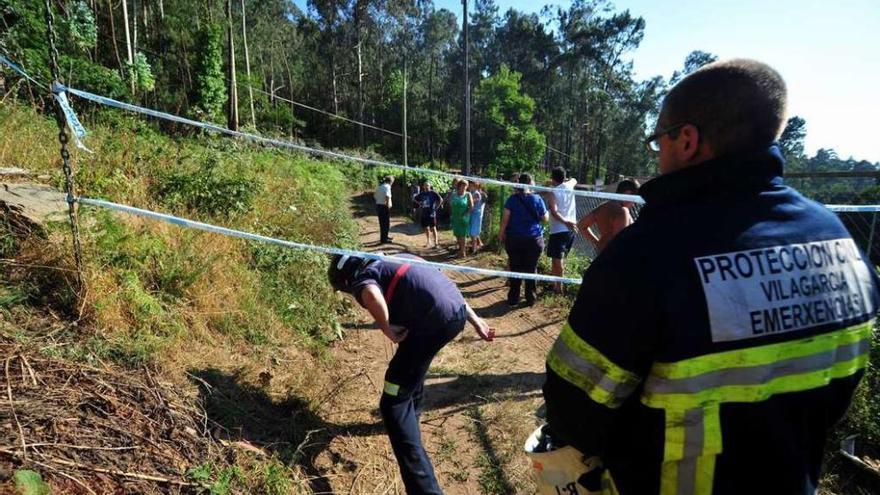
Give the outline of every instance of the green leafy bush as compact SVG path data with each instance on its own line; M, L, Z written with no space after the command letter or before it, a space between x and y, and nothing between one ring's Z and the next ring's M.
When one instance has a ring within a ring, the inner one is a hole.
M196 172L173 171L161 175L153 189L156 196L168 206L193 210L206 215L227 217L237 214L246 213L252 209L253 201L261 186L255 178L248 175L225 172L217 166L217 156L211 155Z
M134 61L130 64L126 64L126 71L130 80L133 80L136 88L142 91L152 91L155 87L155 79L150 65L146 57L143 53L138 52L134 57Z
M219 25L211 24L203 27L199 34L199 44L200 48L197 69L195 95L196 107L200 116L214 121L221 116L227 96L225 78L223 70L222 29Z

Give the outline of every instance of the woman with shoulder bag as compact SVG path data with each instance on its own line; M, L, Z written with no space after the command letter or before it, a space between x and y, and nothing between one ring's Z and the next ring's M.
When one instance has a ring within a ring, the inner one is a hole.
M529 191L528 187L535 184L529 173L521 173L518 180L523 186L505 201L504 210L499 232L499 239L504 245L509 258L509 270L514 272L529 273L536 273L538 260L544 248L543 229L542 223L547 222L549 217L545 203L541 197ZM510 306L518 305L520 298L521 279L511 279L507 301ZM534 280L525 280L525 300L528 305L534 304L536 283Z

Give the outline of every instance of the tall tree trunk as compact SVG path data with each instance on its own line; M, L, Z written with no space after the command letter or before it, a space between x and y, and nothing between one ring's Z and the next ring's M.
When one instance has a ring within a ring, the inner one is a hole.
M227 117L227 125L229 129L236 131L239 129L237 90L236 78L235 59L232 14L232 0L226 0L228 43L228 68L229 90Z
M469 71L469 63L468 59L469 55L468 27L469 23L467 10L468 4L468 0L463 0L463 39L464 61L463 67L464 79L463 117L464 167L463 171L465 175L470 175L470 154L471 150L470 141L470 94Z
M361 39L360 27L358 22L357 33L357 43L356 48L357 52L358 76L358 120L363 123L364 120L364 109L363 86L363 75L362 60ZM364 127L360 124L358 127L358 142L361 149L365 149Z
M296 115L295 110L296 106L293 102L293 81L289 63L287 55L283 58L285 66L288 81L288 85L289 89L288 94L291 101L290 105L291 109L291 117L292 115L290 130L290 137L292 140L295 136L295 127Z
M565 168L570 169L572 165L571 161L571 157L574 153L574 142L575 138L572 133L578 133L578 129L573 129L576 125L577 120L576 116L577 110L575 106L576 102L572 101L569 107L569 118L566 132L565 143L565 147L564 151L566 155L564 156ZM569 79L569 94L574 96L575 86L575 77L573 72Z
M580 164L579 180L583 182L587 180L588 164L588 128L585 122L583 126L581 136L582 134L581 166ZM586 112L583 114L586 115Z
M185 42L181 42L182 52L182 57L185 79L185 87L190 88L192 87L192 77L188 54L187 45Z
M598 180L600 177L601 155L602 138L604 130L604 108L600 108L599 115L598 129L594 153L595 161L594 180Z
M160 13L160 19L164 21L165 16L163 0L158 0L158 4Z
M331 64L332 80L333 100L334 114L339 114L338 102L337 79L335 60L335 58L331 56Z
M251 119L252 127L256 130L256 125L254 103L249 56L249 51L247 39L246 18L246 11L245 0L241 0L242 20L243 43L246 66L246 71Z
M364 122L364 100L362 46L362 29L363 19L367 6L368 0L356 0L355 5L354 18L356 42L358 94L358 121ZM358 127L358 142L361 149L365 148L364 127L360 124Z
M117 43L115 27L114 16L112 5L112 0L107 0L108 6L108 11L110 23L111 32L111 36L113 44L115 57L120 70L120 74L124 77L125 73L124 67L121 59L119 54L118 43Z
M137 57L137 50L138 42L137 44L138 32L137 20L138 18L138 7L137 0L132 0L132 14L133 16L131 24L132 24L132 53L133 57Z
M429 79L428 88L428 101L429 123L428 149L429 161L433 164L435 157L434 153L435 141L434 137L435 129L435 113L433 93L433 82L435 67L435 56L432 54L430 61Z
M130 85L132 94L135 94L135 81L131 74L131 70L133 67L133 52L131 39L127 4L128 0L122 0L123 14L123 18L125 27L125 31L127 48L128 74L127 75L130 81Z
M275 76L274 59L273 53L270 50L269 54L270 86L270 103L274 109L277 104L276 94L280 88L276 86Z
M99 30L99 17L98 6L95 0L90 0L91 9L94 16L95 25ZM94 63L97 59L98 55L98 42L100 39L100 35L96 39L95 45L91 51L87 51L90 61Z
M408 166L408 148L407 117L407 56L404 52L403 69L403 94L402 127L403 141L402 139L403 147L403 162L404 166Z
M549 134L545 134L545 149L543 163L545 172L551 170L551 155L549 147Z

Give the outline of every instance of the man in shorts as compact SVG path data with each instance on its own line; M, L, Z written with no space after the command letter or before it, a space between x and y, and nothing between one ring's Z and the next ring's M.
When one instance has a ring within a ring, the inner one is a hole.
M420 207L421 224L424 229L426 237L426 243L425 247L431 247L431 233L433 233L434 242L432 247L437 247L438 243L437 234L437 213L443 204L443 199L433 188L428 182L421 183L421 192L415 196L414 201Z
M605 248L618 233L633 223L633 219L630 212L633 202L612 200L600 205L587 215L578 221L577 226L578 232L596 247L597 254L602 252ZM639 186L638 182L634 180L622 180L617 187L617 193L633 195L637 194ZM598 238L590 229L595 224L599 232Z
M555 276L564 276L564 260L572 248L575 233L577 229L575 197L572 193L577 182L574 178L567 178L566 170L561 167L555 167L551 173L551 185L556 189L545 197L550 215L550 234L546 249L547 256L551 259L552 264L551 273ZM562 283L554 282L553 291L558 294L562 292Z

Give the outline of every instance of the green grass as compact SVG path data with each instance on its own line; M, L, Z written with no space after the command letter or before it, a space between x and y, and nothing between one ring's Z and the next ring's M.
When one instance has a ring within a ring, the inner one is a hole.
M482 495L506 495L516 491L503 470L508 460L503 454L499 454L493 443L488 431L488 423L479 406L474 404L466 413L473 423L473 434L482 451L477 457L477 466L480 470L477 479Z
M183 368L189 360L202 364L206 352L220 347L231 362L215 364L265 366L265 357L284 347L298 346L319 357L325 356L328 343L339 337L339 317L350 312L349 305L334 295L326 281L327 256L229 238L88 207L80 207L80 227L83 250L85 290L77 290L69 244L69 227L64 223L51 225L43 235L24 238L10 227L5 216L0 224L0 254L19 265L0 265L0 313L14 320L10 337L19 342L41 345L26 322L60 320L63 327L52 331L54 345L41 347L46 355L90 363L113 362L136 369L145 364L160 366L167 362ZM114 111L84 112L82 116L90 132L87 142L94 155L72 151L79 194L163 212L279 238L320 245L357 246L357 228L349 209L353 170L358 168L206 135L171 139L141 120ZM0 108L0 165L21 167L50 178L46 183L61 188L63 181L56 143L56 123L28 108L5 101ZM269 458L238 460L229 466L198 465L188 476L211 487L209 493L250 493L285 494L300 490L303 483L294 459L280 460L276 452Z
M32 281L28 289L0 290L0 310L22 302L24 293L35 306L41 294L64 303L68 314L82 307L89 322L109 343L95 351L128 364L142 364L196 329L229 337L257 346L279 345L287 341L302 341L318 350L337 336L339 304L325 282L325 256L268 245L223 239L213 235L126 217L87 207L81 209L81 226L88 294L83 301L57 287L44 287ZM353 247L356 243L356 227L349 213L349 175L343 165L315 161L277 150L256 148L228 139L204 136L193 139L168 139L140 120L109 111L96 115L89 124L92 155L74 154L79 193L277 237L309 243ZM60 169L49 145L55 137L54 123L24 107L6 104L0 106L0 128L17 130L0 135L0 163L13 163L41 174L49 174L56 185L61 185ZM26 247L17 246L6 228L0 242L3 251L28 256ZM56 257L67 256L63 241L57 245Z

